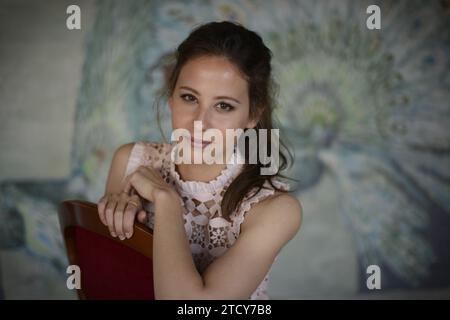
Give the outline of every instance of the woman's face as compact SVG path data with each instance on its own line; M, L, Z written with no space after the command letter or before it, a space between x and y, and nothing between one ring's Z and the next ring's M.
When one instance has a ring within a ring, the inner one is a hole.
M202 56L188 61L181 69L174 91L169 100L169 104L172 115L172 126L173 130L180 128L187 129L194 137L194 121L202 121L202 129L203 133L209 129L217 129L221 131L223 138L223 146L226 147L226 129L239 129L252 128L256 126L257 120L250 120L250 111L247 81L236 67L225 58L216 56ZM197 145L194 140L193 148Z

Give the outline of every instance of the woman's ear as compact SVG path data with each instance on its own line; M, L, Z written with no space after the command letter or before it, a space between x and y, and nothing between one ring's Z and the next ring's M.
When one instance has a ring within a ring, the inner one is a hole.
M253 119L255 120L250 120L247 124L246 128L249 129L255 128L257 124L259 119Z
M254 118L249 120L247 124L246 128L255 128L259 121L262 113L262 110L258 110L257 113L257 114Z

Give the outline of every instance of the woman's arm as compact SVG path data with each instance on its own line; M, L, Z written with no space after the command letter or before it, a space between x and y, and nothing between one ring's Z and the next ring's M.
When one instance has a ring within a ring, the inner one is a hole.
M138 220L143 223L146 218L146 213L142 210L142 205L137 195L129 196L122 193L126 184L125 175L130 155L135 143L121 145L115 152L112 159L106 184L104 196L98 202L98 211L99 217L103 224L108 227L111 234L114 237L118 236L122 240L132 236L134 222L136 213L138 213ZM128 200L132 200L137 206L128 204Z
M235 243L224 255L217 259L200 275L196 269L194 264L184 228L181 208L173 197L167 196L163 199L157 201L155 208L155 221L153 246L154 260L155 298L160 299L248 299L267 274L276 256L287 242L291 240L300 228L302 217L302 209L298 200L290 195L283 194L255 204L247 214L245 225Z
M203 281L201 276L198 272L194 263L190 247L187 238L182 215L183 213L181 205L178 200L167 195L162 194L163 197L155 201L154 233L153 234L153 261L154 283L155 299L188 299L203 289Z
M117 149L114 154L109 171L107 180L105 188L105 194L121 193L124 188L124 182L123 180L127 166L130 155L135 143L124 144Z

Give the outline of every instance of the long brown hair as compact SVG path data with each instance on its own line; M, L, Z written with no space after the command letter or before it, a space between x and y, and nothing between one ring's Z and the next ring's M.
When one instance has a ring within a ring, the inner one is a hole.
M249 91L250 111L250 119L260 118L255 129L267 129L267 150L271 150L271 129L274 129L273 112L275 104L276 85L272 78L272 69L271 64L272 52L263 42L262 38L256 33L234 22L223 21L206 23L194 29L184 41L177 48L174 55L175 62L170 72L163 95L166 99L173 94L179 74L183 66L191 59L203 56L216 56L225 57L238 68L247 79ZM273 175L261 175L260 171L264 166L258 159L256 164L250 164L248 160L249 151L244 153L246 157L246 162L241 173L230 183L223 196L221 206L223 218L229 219L230 214L236 209L242 200L253 188L257 188L250 198L256 195L263 187L267 180L276 191L287 192L287 190L281 189L274 185L272 180L276 177L291 179L286 177L279 173L290 166L294 157L280 137L279 160L278 172ZM159 103L156 103L158 122L160 126L160 116ZM246 143L246 151L251 147Z

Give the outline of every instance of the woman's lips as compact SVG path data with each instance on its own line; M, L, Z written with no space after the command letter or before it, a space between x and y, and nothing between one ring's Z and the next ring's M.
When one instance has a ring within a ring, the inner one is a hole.
M191 136L191 144L193 144L195 146L201 147L205 147L207 145L211 143L211 141L207 141L195 139L195 138Z

